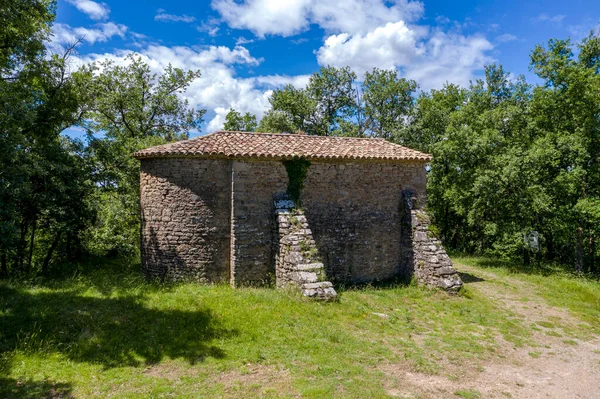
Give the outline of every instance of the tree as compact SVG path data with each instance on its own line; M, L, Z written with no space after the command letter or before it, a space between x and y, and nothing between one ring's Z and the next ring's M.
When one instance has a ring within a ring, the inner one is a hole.
M450 122L452 114L460 108L466 102L468 91L465 89L453 84L446 84L443 88L420 93L416 101L416 104L409 116L410 124L402 131L395 135L393 140L409 147L428 153L432 151L432 145L442 140L446 137L446 130Z
M0 10L0 20L4 28L0 33L0 136L0 255L0 274L6 276L10 271L14 273L27 273L43 258L42 269L47 270L55 248L62 243L60 237L76 237L82 228L81 219L89 219L85 199L90 186L86 168L80 153L75 150L78 144L60 135L63 130L77 122L81 115L81 96L67 69L71 47L61 55L47 53L43 42L49 38L50 25L54 18L55 1L6 1Z
M318 131L317 134L330 135L339 127L339 121L355 116L357 112L357 91L354 85L357 75L348 67L338 68L328 66L321 68L319 72L312 75L306 88L306 93L313 101L316 107L316 114L321 118L322 131Z
M278 111L271 109L264 115L257 127L256 131L260 132L273 133L278 133L287 132L289 133L298 131L299 129L294 123L286 112L282 111Z
M598 111L600 107L600 72L598 66L600 55L600 37L592 33L579 44L579 56L575 58L570 40L549 40L547 48L538 45L531 54L531 67L545 84L535 88L532 100L532 123L540 138L534 143L538 170L543 176L553 203L553 208L548 221L548 239L552 244L552 253L563 256L562 261L575 258L576 270L598 271L595 262L598 251L596 244L599 237L597 227L592 225L597 213L594 209L600 197L600 119Z
M372 136L381 138L390 139L394 136L400 136L400 132L405 129L409 122L408 117L411 113L414 102L413 94L417 88L416 81L399 78L397 70L383 70L375 68L370 72L366 72L364 80L362 84L362 99L364 103L364 113L368 121L368 128L371 132Z
M240 113L236 111L231 107L230 110L226 116L226 120L224 126L224 130L237 131L244 131L251 132L255 131L258 125L256 120L256 116L248 112L242 116Z
M39 60L41 55L45 52L44 41L48 39L51 25L55 17L56 1L48 0L4 0L0 9L0 23L2 27L0 31L0 75L3 81L19 79L18 73L24 68Z
M264 117L268 119L262 126L273 125L287 130L279 130L282 132L291 132L301 130L311 134L324 134L325 129L317 113L317 104L315 99L311 98L305 89L298 89L291 85L287 85L282 89L275 90L269 100L272 108L272 113L269 113Z
M287 85L282 89L275 90L269 100L272 108L273 113L267 113L267 121L262 126L273 126L284 127L291 131L303 131L309 134L322 135L336 135L340 133L341 123L357 116L357 101L358 93L354 85L356 74L348 68L329 67L324 67L310 77L307 87L303 89L298 89L291 85Z
M97 185L96 200L99 205L99 218L94 228L90 230L87 241L91 251L102 254L109 253L133 254L137 252L139 240L139 162L131 157L131 153L150 146L188 138L190 130L199 130L205 110L196 110L190 107L188 102L180 97L192 81L200 76L200 71L185 71L168 65L161 74L153 73L141 57L133 54L127 57L124 65L118 65L110 60L84 67L76 75L90 103L82 125L88 133L88 155L94 162L94 179Z

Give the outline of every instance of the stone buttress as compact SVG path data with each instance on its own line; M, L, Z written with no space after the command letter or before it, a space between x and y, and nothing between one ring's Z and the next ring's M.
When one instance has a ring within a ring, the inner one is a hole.
M414 276L419 284L434 288L440 288L449 292L458 292L462 286L462 282L457 271L453 267L452 263L441 243L433 234L429 227L430 220L425 210L421 209L418 199L411 190L404 190L402 194L403 232L402 236L404 261L406 266L414 270Z

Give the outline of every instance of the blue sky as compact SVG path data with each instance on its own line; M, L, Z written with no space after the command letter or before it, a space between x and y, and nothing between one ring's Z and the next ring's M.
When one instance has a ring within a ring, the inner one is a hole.
M52 47L56 51L79 38L84 38L75 62L90 62L110 58L120 63L129 52L138 52L157 73L169 63L181 68L201 70L202 77L192 84L185 96L193 106L207 109L204 133L220 128L230 107L261 116L268 108L268 99L273 89L288 83L301 87L307 83L308 76L324 65L350 66L360 75L374 67L398 69L402 76L416 80L423 90L441 87L446 81L466 85L470 80L481 76L484 65L496 62L515 75L524 74L532 83L536 79L528 70L529 52L537 43L546 43L549 38L572 38L575 42L600 27L600 2L591 0L551 1L471 1L348 0L344 1L300 0L220 0L204 1L176 0L123 0L119 1L59 0Z

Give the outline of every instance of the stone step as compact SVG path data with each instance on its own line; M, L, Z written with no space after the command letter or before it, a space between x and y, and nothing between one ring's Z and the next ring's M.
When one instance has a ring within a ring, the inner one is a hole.
M303 284L308 283L314 283L318 282L318 277L316 273L312 272L306 272L302 271L304 272L297 272L297 277L299 282Z
M318 300L323 301L335 301L337 298L337 293L333 287L320 287L316 288L302 288L302 295L309 298ZM309 284L304 284L307 285Z
M332 283L328 281L322 281L324 282L320 282L306 283L302 284L302 289L309 289L330 288L334 287Z
M317 262L313 263L307 264L300 264L296 266L296 269L299 271L303 271L316 270L323 269L324 267L323 263Z

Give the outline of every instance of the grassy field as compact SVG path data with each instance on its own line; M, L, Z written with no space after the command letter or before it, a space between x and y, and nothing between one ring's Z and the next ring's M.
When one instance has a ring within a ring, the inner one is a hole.
M122 260L106 261L81 265L59 278L22 283L0 282L0 397L34 398L47 397L125 397L129 398L170 397L297 397L313 398L334 397L371 398L389 397L390 376L384 370L389 364L411 372L455 378L450 370L476 370L489 359L501 357L507 345L516 348L530 345L532 334L538 328L470 286L480 279L473 270L480 270L527 284L552 305L567 309L581 319L582 325L570 327L565 337L583 338L600 333L600 282L546 270L518 273L499 263L479 258L455 258L458 265L463 264L471 271L461 274L467 286L461 295L453 296L412 286L366 287L340 290L340 302L327 304L307 302L294 293L265 289L232 289L227 286L159 285L146 282L138 275L139 264ZM456 397L477 397L477 393L466 388L455 392Z

